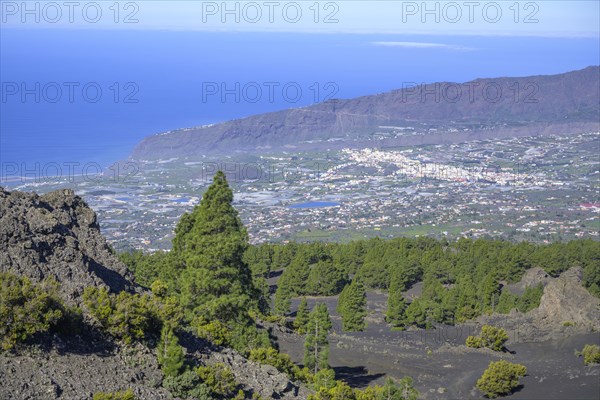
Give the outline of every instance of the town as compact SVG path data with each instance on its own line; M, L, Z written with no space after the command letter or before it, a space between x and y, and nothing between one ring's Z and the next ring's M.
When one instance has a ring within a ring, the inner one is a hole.
M437 238L492 237L540 242L598 237L600 206L598 202L600 170L597 154L598 132L572 136L528 137L471 142L459 144L396 148L373 147L315 152L229 157L222 159L204 157L194 160L172 158L157 162L137 163L136 174L126 173L126 179L116 179L113 168L102 177L93 179L45 180L28 180L18 183L17 189L46 192L58 187L71 186L97 211L102 232L116 250L168 250L175 225L181 215L197 204L217 169L225 169L235 193L235 204L248 231L252 243L320 240L341 241L373 237L432 236Z

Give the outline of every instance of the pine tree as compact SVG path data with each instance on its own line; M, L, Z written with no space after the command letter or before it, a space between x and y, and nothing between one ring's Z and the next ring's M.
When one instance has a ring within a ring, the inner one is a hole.
M332 326L327 307L324 303L318 303L310 314L309 321L307 327L307 333L305 343L305 351L303 360L304 366L314 371L315 375L321 369L328 368L329 349L328 334Z
M161 332L161 338L157 348L157 354L158 362L165 376L176 376L181 372L184 362L184 355L183 348L179 345L177 336L174 334L173 330L165 326Z
M347 281L344 273L335 266L331 260L319 261L310 271L308 278L307 289L308 293L315 295L329 296L339 294Z
M295 329L301 334L305 333L309 320L309 311L307 303L306 298L303 297L299 305L296 315L296 317L293 323Z
M366 327L365 318L367 314L366 307L367 306L365 289L360 279L354 279L351 284L347 286L347 290L342 299L339 309L342 319L342 326L344 331L363 331Z
M283 316L287 314L290 310L291 304L291 294L286 286L280 284L277 289L275 293L275 299L274 310L275 314Z
M394 327L402 327L405 323L405 312L407 305L402 293L405 287L402 274L400 270L397 269L392 272L392 275L388 295L388 300L386 317L386 321Z
M340 293L338 297L338 299L336 307L336 311L340 316L342 313L343 306L348 295L349 287L351 285L346 285Z
M242 224L237 212L232 206L233 194L222 171L215 175L213 183L207 190L200 203L190 214L183 216L177 228L173 250L185 264L185 268L180 277L181 300L190 317L201 315L208 319L217 319L224 322L246 318L249 304L258 307L257 291L253 286L249 267L243 260L243 256L248 246L248 235ZM255 298L255 303L250 302Z
M289 292L298 295L302 295L307 294L307 282L309 279L310 267L309 269L310 261L305 254L300 253L296 255L289 265L284 271L280 279L281 285L286 285Z

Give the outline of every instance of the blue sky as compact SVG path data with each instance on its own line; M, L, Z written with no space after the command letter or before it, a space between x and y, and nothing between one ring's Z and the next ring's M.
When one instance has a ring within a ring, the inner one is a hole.
M264 112L307 105L327 99L330 94L343 99L401 88L406 83L445 81L461 82L481 77L518 76L559 73L600 64L598 1L494 2L474 2L471 9L462 2L428 2L424 10L422 2L360 1L282 2L270 11L264 2L227 2L229 14L222 9L222 2L143 1L139 2L81 2L73 9L49 6L52 2L28 2L25 11L21 2L0 1L0 82L0 163L99 162L106 164L126 156L142 137L172 129L212 123ZM247 96L213 94L206 97L206 87L230 89L237 87L262 88L262 95L255 101ZM281 90L287 86L298 86L303 94L292 102ZM276 84L273 100L267 97L267 86ZM103 92L97 101L89 101L97 88ZM23 89L36 92L24 95Z
M600 10L599 1L556 1L552 0L532 1L402 1L395 0L287 1L160 1L147 0L134 2L120 1L77 2L72 6L49 6L37 1L21 2L2 0L2 22L5 27L36 28L49 27L60 28L109 29L140 29L198 31L217 31L378 34L467 35L543 36L548 37L599 37L598 17Z

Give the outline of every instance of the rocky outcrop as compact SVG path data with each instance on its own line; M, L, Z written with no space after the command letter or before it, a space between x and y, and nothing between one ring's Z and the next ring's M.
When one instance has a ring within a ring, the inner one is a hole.
M230 349L224 349L219 352L212 352L205 361L207 364L222 363L231 368L237 382L259 394L264 398L273 399L306 399L309 392L302 386L290 381L287 375L278 371L276 368L269 365L262 365L248 360L244 358Z
M306 399L311 392L303 383L291 381L288 375L279 371L275 367L261 364L248 360L232 349L215 346L186 333L181 339L181 343L187 350L188 356L200 364L205 365L223 364L231 370L237 383L241 385L243 390L257 394L266 399Z
M539 284L545 285L539 307L524 314L513 309L508 315L496 314L489 316L483 316L477 319L477 324L487 324L505 328L509 334L509 342L539 342L563 337L570 334L596 332L600 330L600 300L588 292L582 285L583 270L579 267L574 267L562 273L558 278L549 277L540 269L531 269L524 275L523 279L516 287L523 287Z
M540 284L545 287L552 279L546 271L539 267L535 267L527 270L520 281L517 283L507 285L503 290L507 290L511 293L517 295L522 295L527 287L534 287L540 285Z
M600 300L592 295L583 287L582 282L583 270L579 267L574 267L561 274L558 278L553 280L545 287L543 295L541 299L539 308L531 312L536 322L542 325L558 325L571 324L585 330L594 331L600 331Z
M132 275L122 263L113 255L100 231L95 212L78 196L71 190L60 190L40 196L36 194L15 191L9 192L0 187L0 271L8 271L25 276L37 282L52 276L60 283L60 295L68 304L80 304L83 289L88 286L105 286L114 292L125 290L131 291L135 289Z

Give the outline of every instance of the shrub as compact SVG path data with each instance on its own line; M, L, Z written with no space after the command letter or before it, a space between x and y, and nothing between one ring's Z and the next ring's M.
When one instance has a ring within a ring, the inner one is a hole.
M161 369L165 375L177 375L181 372L185 360L183 348L179 344L178 339L173 330L165 326L162 330L160 340L157 347L157 360Z
M126 343L130 343L134 340L140 340L148 338L149 335L158 335L160 331L162 323L157 309L150 296L121 292L117 295L111 295L106 288L99 288L89 287L85 289L83 297L85 306L89 309L91 314L97 319L105 330L113 336L122 340Z
M339 381L335 381L335 385L329 389L322 387L318 390L316 394L309 395L308 400L356 400L355 393L346 383Z
M56 282L47 280L38 285L32 284L28 278L18 276L8 273L0 273L0 341L2 349L7 350L11 349L19 342L23 342L37 333L47 331L56 326L65 314L65 308L55 296Z
M412 387L413 383L412 378L408 377L404 377L397 383L390 378L386 379L384 386L373 386L369 387L364 390L356 390L355 395L357 400L416 400L420 393Z
M188 370L179 375L173 376L167 376L163 379L162 386L169 391L175 397L184 398L182 399L192 398L198 400L212 400L211 392L207 385L203 384L200 378L196 372Z
M197 368L197 373L201 380L216 394L229 398L234 396L237 385L234 376L231 370L223 364L219 363L211 366L202 366Z
M335 377L335 373L333 369L326 368L319 371L315 374L314 379L314 388L318 393L322 389L326 389L328 390L334 388L336 385Z
M250 350L249 360L264 364L271 365L281 372L285 373L293 379L298 380L302 380L299 367L294 364L289 355L279 352L273 348L259 348Z
M132 390L128 388L128 390L121 392L122 391L112 393L98 392L93 395L93 400L134 400L136 399Z
M587 344L584 347L579 355L581 355L584 357L584 361L585 365L594 364L600 363L600 346Z
M231 332L227 326L218 320L214 320L210 322L206 321L203 317L199 317L195 319L193 324L197 330L197 335L201 338L203 338L218 346L225 346L229 344L231 340Z
M519 379L526 375L526 367L522 365L508 362L504 360L495 362L491 362L479 380L478 380L476 385L478 389L485 393L487 397L494 398L511 393L519 384Z
M466 342L466 346L476 348L486 347L491 349L495 351L502 351L504 348L504 343L508 340L508 336L506 332L503 328L499 328L488 325L484 325L481 330L480 336L471 336L467 337Z
M478 336L468 336L466 340L466 346L468 347L475 348L479 348L483 347L482 343L482 339Z

